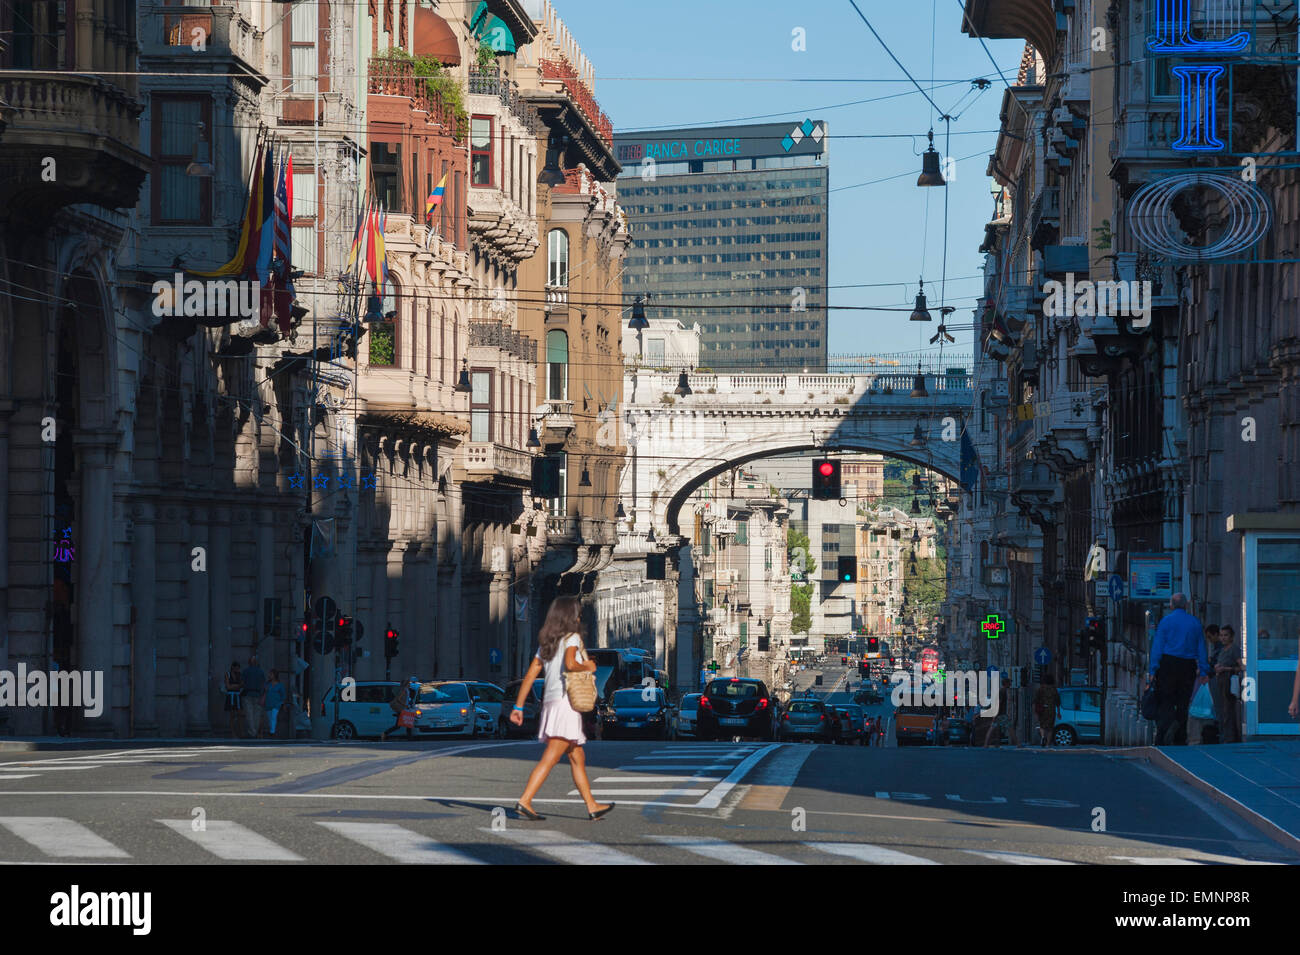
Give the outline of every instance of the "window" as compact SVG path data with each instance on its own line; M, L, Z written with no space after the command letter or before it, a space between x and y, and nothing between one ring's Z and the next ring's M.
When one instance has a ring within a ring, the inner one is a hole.
M548 232L548 285L553 287L566 288L569 283L569 239L567 233L561 229L553 229Z
M378 200L391 212L407 212L401 188L401 161L398 143L372 141L370 154L372 175Z
M211 142L211 103L207 98L154 95L153 100L153 116L152 149L154 161L154 174L151 187L152 219L155 224L211 225L212 177L187 176L186 169L192 161L197 127L202 122Z
M10 19L5 23L4 10L0 7L0 30L13 27L12 53L6 57L0 46L0 64L19 70L60 70L72 67L71 52L72 26L66 12L66 4L55 0L14 0Z
M293 179L293 221L291 227L292 251L292 265L308 274L315 274L318 268L317 259L318 246L316 217L317 213L317 192L314 170L299 171L295 169Z
M369 364L373 366L393 366L397 365L396 352L397 324L395 320L371 323L366 337L369 341ZM381 307L382 314L387 315L396 311L397 287L390 281L388 290Z
M493 121L491 117L477 115L472 117L470 138L471 154L471 184L475 186L489 186L493 185L492 166L492 149Z
M293 6L290 13L289 50L289 73L286 79L286 92L303 93L313 93L319 74L316 46L318 31L318 6L310 0L306 0Z
M547 400L567 400L568 337L564 331L553 330L547 333L546 343L547 347Z
M560 493L558 497L549 500L549 511L552 516L564 516L566 512L567 492L567 455L563 452L557 452L549 456L558 460L558 470L559 476L558 485Z
M474 370L471 374L472 391L471 396L471 430L470 441L475 442L488 442L492 440L491 427L491 403L492 391L491 372L486 370Z
M665 341L662 339L651 339L646 342L646 359L649 364L656 366L662 366L665 362Z

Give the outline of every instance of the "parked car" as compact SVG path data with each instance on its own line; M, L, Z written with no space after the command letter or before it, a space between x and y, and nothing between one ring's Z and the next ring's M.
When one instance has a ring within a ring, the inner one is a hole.
M922 706L905 706L897 709L894 714L896 744L900 746L911 744L931 744L935 742L935 723L937 714L935 709Z
M668 739L668 707L665 691L659 688L626 688L615 691L602 712L602 739L645 737L660 739Z
M489 731L489 735L503 735L498 729L503 716L508 717L510 709L513 705L513 697L508 705L505 702L505 693L501 687L493 683L482 681L466 681L475 704L489 713L493 724Z
M476 722L473 736L499 736L499 725L488 710L479 704L475 704Z
M697 693L685 694L679 703L670 711L669 736L674 739L689 738L694 738L700 698L703 694Z
M858 704L842 704L836 707L841 715L841 728L839 738L835 742L842 742L847 745L855 743L866 746L869 742L866 714Z
M834 737L833 716L828 713L828 708L824 702L815 698L804 697L792 700L786 711L782 714L778 738L784 741L795 739L806 739L822 742L830 742Z
M454 682L433 682L422 684L417 699L417 710L425 720L426 728L420 732L429 735L450 735L473 736L476 732L477 716L468 685L460 681Z
M1080 741L1099 742L1101 738L1101 706L1102 690L1092 687L1059 687L1061 715L1053 731L1053 744L1059 746L1070 746Z
M776 704L764 682L759 679L730 677L713 679L708 685L699 702L695 734L702 740L735 737L770 740L774 738Z
M937 738L939 745L971 745L972 725L970 721L959 715L953 715L940 718L937 722Z
M536 737L538 732L545 680L536 678L531 692L525 697L522 725L516 726L508 720L523 681L519 680L507 684L503 691L503 707L499 722L503 736L510 738Z
M368 737L377 738L396 723L396 716L388 704L402 684L396 681L368 681L356 683L348 688L353 692L340 694L340 686L331 687L323 695L320 708L320 717L332 720L330 738L344 740ZM336 696L338 700L337 715L335 708Z

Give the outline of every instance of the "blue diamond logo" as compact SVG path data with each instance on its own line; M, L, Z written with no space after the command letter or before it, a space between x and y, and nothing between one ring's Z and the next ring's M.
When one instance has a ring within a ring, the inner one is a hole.
M788 152L795 144L795 142L788 133L781 142L784 150Z
M815 126L810 119L805 119L801 127L805 135L811 135Z

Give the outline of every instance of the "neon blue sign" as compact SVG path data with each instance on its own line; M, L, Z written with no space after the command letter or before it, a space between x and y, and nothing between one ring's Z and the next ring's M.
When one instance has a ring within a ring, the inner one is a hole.
M1214 103L1219 80L1225 71L1222 66L1208 64L1200 66L1175 66L1170 71L1178 80L1179 115L1178 120L1178 139L1169 144L1170 148L1186 152L1218 152L1228 147L1213 131L1217 117ZM1192 0L1156 0L1156 35L1147 39L1147 50L1164 55L1178 53L1207 56L1223 53L1240 53L1250 42L1250 31L1241 30L1220 40L1199 39L1192 36ZM1224 0L1206 0L1205 22L1226 23L1228 13ZM1216 15L1214 7L1225 7L1220 15Z

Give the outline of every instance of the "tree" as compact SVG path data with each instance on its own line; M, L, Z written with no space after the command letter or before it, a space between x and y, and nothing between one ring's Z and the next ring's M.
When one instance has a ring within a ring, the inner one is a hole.
M787 556L792 580L801 583L793 583L791 589L791 633L807 633L811 626L811 601L813 586L811 581L817 569L817 562L811 555L811 545L807 534L795 529L787 529Z

